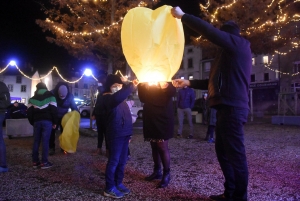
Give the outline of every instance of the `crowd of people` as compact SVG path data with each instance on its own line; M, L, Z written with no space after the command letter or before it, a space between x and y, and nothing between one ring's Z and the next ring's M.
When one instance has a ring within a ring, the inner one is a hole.
M191 115L191 109L194 105L195 95L191 88L204 90L208 91L205 101L207 117L204 121L208 126L206 139L210 142L215 142L215 148L218 160L225 179L224 186L225 190L222 194L210 196L210 200L247 201L248 167L245 151L243 127L247 120L248 110L248 91L252 59L250 44L245 38L241 37L239 28L235 22L231 21L225 22L220 29L213 26L200 18L184 13L178 6L171 9L172 16L181 20L183 24L200 34L219 47L219 52L211 69L209 79L203 80L192 80L176 79L171 82L159 82L155 84L141 83L137 80L129 81L116 75L105 76L102 86L98 88L99 93L97 99L93 115L96 120L98 131L97 154L101 153L102 144L105 138L108 160L106 165L104 197L121 198L131 191L122 183L124 176L124 170L128 159L129 145L132 133L132 115L125 99L137 89L139 98L143 105L143 128L144 140L150 143L153 162L153 173L145 177L146 182L157 179L161 180L156 188L166 188L171 180L170 154L167 142L174 136L174 120L172 98L176 93L176 88L181 88L178 93L178 107L177 111L179 123L177 138L182 136L183 118L185 113L190 126L188 139L193 138L193 127ZM50 92L44 83L38 83L33 97L29 99L27 118L34 128L34 139L32 151L33 168L47 169L53 165L48 159L48 154L53 155L55 151L55 133L59 126L63 130L61 124L63 116L70 110L78 111L73 96L69 91L67 83L60 83ZM4 112L10 104L10 96L6 85L0 81L0 121L4 120ZM6 153L2 130L0 128L0 172L7 172ZM42 142L42 150L41 161L39 155L39 147Z

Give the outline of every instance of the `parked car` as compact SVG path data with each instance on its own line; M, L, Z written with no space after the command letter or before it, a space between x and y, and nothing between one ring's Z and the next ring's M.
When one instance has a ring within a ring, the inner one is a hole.
M89 103L82 105L78 106L79 113L80 113L82 117L89 117L90 115L91 108L90 107L90 103ZM137 105L132 105L131 109L131 113L134 115L135 115L140 119L142 119L143 115L143 107L135 106Z
M138 115L136 116L140 119L142 119L143 115L143 107L140 107L135 105L131 108L131 112L135 115Z
M79 112L82 117L89 117L90 115L91 108L90 107L90 103L86 103L88 104L80 105L78 107Z

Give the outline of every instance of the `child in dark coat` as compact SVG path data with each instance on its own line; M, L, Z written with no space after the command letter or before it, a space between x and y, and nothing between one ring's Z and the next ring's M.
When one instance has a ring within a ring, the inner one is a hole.
M124 177L124 171L125 167L128 157L128 149L129 141L131 137L132 133L132 119L130 110L125 100L136 88L138 81L134 80L133 82L125 85L119 76L113 75L108 75L106 82L105 89L103 95L103 104L106 116L106 123L105 121L106 128L105 137L108 148L109 153L107 165L105 174L106 186L104 192L104 196L115 198L121 198L130 192L130 190L124 186L122 182Z

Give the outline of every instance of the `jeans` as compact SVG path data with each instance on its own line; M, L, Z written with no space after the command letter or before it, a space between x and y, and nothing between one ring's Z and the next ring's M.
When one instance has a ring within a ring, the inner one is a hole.
M0 132L0 167L7 167L6 160L6 147L3 137L3 131L2 124L5 118L5 113L1 113L0 116L0 121L1 125Z
M190 108L180 109L182 108L177 108L177 113L179 125L178 128L178 134L182 135L183 124L184 114L186 114L189 125L189 135L192 135L193 137L193 130L192 115L191 110Z
M46 163L48 162L49 142L50 137L52 128L52 122L47 120L44 120L40 121L34 122L34 142L33 147L32 158L33 162L40 162L39 157L39 147L42 140L42 163Z
M248 172L248 168L245 150L244 141L244 131L243 129L244 125L247 121L248 109L229 106L223 106L217 110L216 136L215 143L215 148L218 160L225 178L225 182L224 185L225 189L224 193L227 199L231 199L235 201L247 201Z
M117 186L122 183L124 176L124 171L128 156L128 148L130 137L131 136L124 136L116 138L107 140L109 155L108 161L106 167L105 177L106 181L106 190L110 191L113 187Z

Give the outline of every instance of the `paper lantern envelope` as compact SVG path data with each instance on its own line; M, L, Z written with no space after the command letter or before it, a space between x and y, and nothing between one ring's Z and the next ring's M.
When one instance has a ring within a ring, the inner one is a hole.
M128 63L136 75L140 82L147 82L170 81L173 75L179 70L182 59L184 48L184 34L181 20L174 18L171 14L171 6L163 6L153 10L148 8L138 7L131 9L125 16L122 24L121 37L123 52Z

